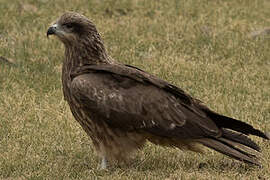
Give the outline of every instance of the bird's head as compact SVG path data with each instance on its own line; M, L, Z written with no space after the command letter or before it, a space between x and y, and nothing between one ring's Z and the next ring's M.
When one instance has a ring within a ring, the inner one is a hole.
M67 12L62 15L54 24L48 28L47 33L47 37L54 35L58 37L64 44L66 48L66 55L66 59L74 60L75 59L80 59L85 62L79 62L82 64L88 64L102 62L107 62L111 61L108 55L107 55L105 47L101 38L94 24L88 19L84 16L77 13L71 12Z
M66 12L68 13L64 13L52 26L51 25L47 31L47 38L51 35L55 35L56 36L66 45L74 44L75 43L81 39L95 37L93 36L98 36L99 38L99 35L94 24L88 19L84 16L74 12Z

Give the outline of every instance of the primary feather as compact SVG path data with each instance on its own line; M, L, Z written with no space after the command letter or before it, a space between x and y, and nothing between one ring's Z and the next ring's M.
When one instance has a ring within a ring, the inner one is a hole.
M249 163L259 165L256 155L260 149L257 144L246 136L250 134L269 139L264 133L241 121L221 115L210 110L198 100L193 98L179 88L173 85L135 67L118 63L113 60L107 53L100 36L93 23L85 17L76 13L69 12L61 16L54 25L49 28L47 35L54 34L65 44L65 59L63 65L62 79L64 96L68 103L75 118L86 132L90 136L97 151L103 159L101 166L106 169L105 158L120 160L125 160L133 151L142 147L147 140L156 144L190 150L199 152L203 151L196 144L201 144L236 159Z

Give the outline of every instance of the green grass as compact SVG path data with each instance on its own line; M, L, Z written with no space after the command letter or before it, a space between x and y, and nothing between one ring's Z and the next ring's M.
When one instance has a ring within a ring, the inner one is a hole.
M46 31L50 24L65 11L70 10L79 12L92 19L97 26L104 40L110 55L119 61L137 66L177 85L195 97L202 100L215 111L247 122L264 131L270 131L270 60L270 44L269 37L265 36L253 39L248 37L250 33L270 25L270 0L230 0L226 1L196 0L176 1L134 0L105 1L95 0L52 1L44 0L24 0L20 1L0 0L0 55L15 62L15 66L0 62L0 179L90 179L94 177L108 179L260 179L270 179L270 143L255 137L253 138L262 148L262 160L263 168L251 167L230 159L218 153L210 151L204 156L193 153L160 147L149 144L141 151L137 155L132 163L126 167L113 167L107 171L97 171L98 159L90 140L72 116L67 104L63 98L61 87L61 64L64 57L64 46L54 38L46 39Z

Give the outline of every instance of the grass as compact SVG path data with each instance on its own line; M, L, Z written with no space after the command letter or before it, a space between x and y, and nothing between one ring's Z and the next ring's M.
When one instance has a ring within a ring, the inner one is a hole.
M262 160L263 168L251 167L230 159L210 150L205 156L187 152L182 152L176 149L163 148L149 144L138 154L131 165L127 167L113 167L107 171L97 171L98 160L90 140L72 116L67 104L63 98L61 87L61 65L64 54L64 46L54 38L47 40L46 31L50 24L65 11L69 10L80 12L93 20L97 26L104 40L110 55L119 61L137 66L158 76L180 87L205 103L215 111L247 122L264 131L270 131L270 80L269 76L270 66L270 42L267 36L262 36L254 39L247 36L251 33L269 26L270 4L269 0L249 0L243 1L237 0L219 1L201 0L171 1L121 0L117 1L81 0L65 1L31 0L14 1L2 0L0 8L0 56L4 57L13 61L15 65L0 63L0 179L90 179L94 178L115 179L270 179L270 144L258 138L252 137L262 148Z

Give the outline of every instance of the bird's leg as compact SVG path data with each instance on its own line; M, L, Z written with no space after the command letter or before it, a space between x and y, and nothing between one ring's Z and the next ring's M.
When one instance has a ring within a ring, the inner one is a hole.
M101 161L100 168L102 170L107 169L107 160L105 156L103 156Z

